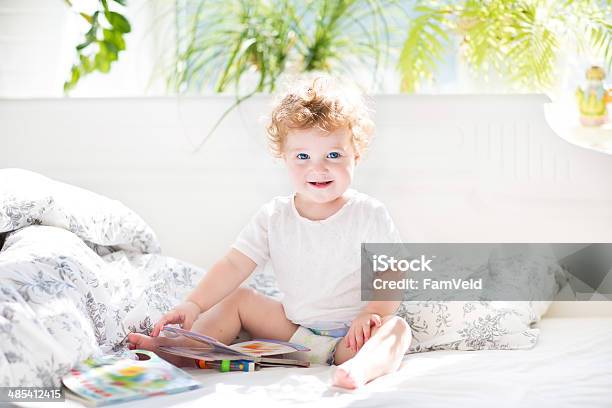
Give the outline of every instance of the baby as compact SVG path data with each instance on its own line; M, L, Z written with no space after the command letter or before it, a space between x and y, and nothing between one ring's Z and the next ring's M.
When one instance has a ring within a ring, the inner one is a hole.
M165 324L181 324L183 328L214 337L229 345L243 328L253 337L288 341L308 346L311 352L300 355L312 362L338 365L332 379L334 386L356 388L382 375L397 370L411 340L411 331L405 321L393 315L400 303L393 301L361 301L360 246L362 242L400 242L400 237L385 207L375 199L351 189L354 169L370 140L373 126L361 96L329 78L319 77L314 80L301 83L285 94L273 110L267 131L272 152L284 162L295 191L293 195L275 198L261 208L241 232L227 254L214 264L184 302L166 314L155 325L150 337L134 333L129 335L130 347L154 350L169 339L157 337ZM279 302L241 285L257 266L264 266L270 260L284 299ZM194 361L159 353L177 365L194 365Z

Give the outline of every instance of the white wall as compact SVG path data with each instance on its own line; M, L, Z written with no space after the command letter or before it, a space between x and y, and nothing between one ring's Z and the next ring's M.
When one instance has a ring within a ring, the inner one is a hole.
M67 25L68 9L63 1L51 0L0 0L0 96L20 97L25 96L61 96L62 85L69 72L69 58L62 46L65 36L65 29ZM64 66L63 68L61 61L65 61Z
M82 42L89 26L77 12L82 11L91 14L98 2L91 0L73 0L74 9L70 9L63 0L0 0L0 97L24 98L31 97L63 97L63 84L69 78L71 66L76 60L75 46ZM121 52L119 60L113 64L109 74L95 72L82 78L70 96L126 96L161 95L166 93L164 72L174 52L174 0L129 0L129 7L121 10L131 22L132 32L125 36L126 50ZM117 11L120 7L111 1L111 8Z
M546 99L535 96L384 96L376 98L378 134L365 161L357 168L355 186L381 199L389 207L406 240L426 242L612 242L612 156L586 150L566 143L551 132L543 119L542 104ZM268 110L269 98L259 96L247 103L227 119L199 153L193 150L231 99L225 97L188 98L49 100L0 100L0 167L24 167L120 199L141 214L157 230L166 253L207 267L225 250L256 208L274 196L291 192L283 168L268 155L260 117Z

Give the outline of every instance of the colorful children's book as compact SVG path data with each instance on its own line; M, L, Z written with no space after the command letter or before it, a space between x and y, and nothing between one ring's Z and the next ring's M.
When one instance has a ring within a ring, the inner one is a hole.
M310 351L310 349L301 345L276 340L264 339L257 339L239 343L228 346L211 337L189 331L177 327L165 326L162 331L168 337L177 339L177 346L160 346L160 350L168 353L205 361L234 360L247 360L252 361L262 366L289 366L308 367L309 363L304 361L282 358L278 355L291 353L299 351L304 352ZM181 335L185 339L180 339Z
M160 358L154 352L143 350L133 350L141 360L136 360L114 356L105 356L87 359L76 366L62 380L63 384L72 392L72 397L90 406L101 406L162 395L174 394L199 388L201 384L185 372Z

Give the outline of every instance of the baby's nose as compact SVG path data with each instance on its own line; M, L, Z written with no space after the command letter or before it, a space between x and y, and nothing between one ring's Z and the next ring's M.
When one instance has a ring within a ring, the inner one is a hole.
M327 167L325 163L321 161L316 161L312 163L311 171L318 173L325 173L328 171Z

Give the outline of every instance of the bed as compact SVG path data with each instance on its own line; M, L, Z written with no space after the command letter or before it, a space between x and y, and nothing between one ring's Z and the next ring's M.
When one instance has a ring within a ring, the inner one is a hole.
M267 155L260 120L270 101L265 97L255 97L231 115L197 153L196 149L217 115L232 102L228 97L195 98L0 100L1 166L26 169L121 201L144 221L157 236L163 252L153 240L138 247L141 253L130 252L131 238L115 247L115 252L128 251L135 259L109 254L90 241L87 246L127 269L156 274L160 282L169 279L168 271L182 270L183 284L168 289L157 305L133 306L134 313L121 315L122 328L151 325L142 319L153 311L158 314L183 294L192 279L224 251L256 209L274 195L287 193L289 186L281 166ZM355 186L385 202L407 242L611 242L612 221L611 156L570 145L554 135L545 122L542 107L548 100L540 95L483 96L459 95L451 96L376 96L378 137L356 175ZM472 406L612 406L612 308L609 302L555 302L537 325L540 330L535 347L525 350L440 351L408 354L399 373L377 380L360 391L348 392L327 387L331 368L320 366L304 369L271 369L248 375L193 371L205 386L202 390L132 405L195 406L204 403L261 402L271 405L316 404L335 406L383 406L468 404ZM117 345L123 331L111 329L105 343L108 350ZM97 112L117 112L112 122L98 116ZM87 340L100 342L94 326ZM612 285L610 278L601 285Z
M304 369L272 368L253 373L220 373L209 370L187 370L203 384L202 389L187 393L130 403L130 407L166 407L241 406L246 403L252 406L295 406L299 405L325 407L401 407L410 406L445 407L451 404L456 407L609 407L612 403L612 318L546 318L541 323L542 334L538 346L530 350L440 351L407 355L399 371L376 380L361 389L351 392L329 386L330 369L322 365ZM82 406L74 401L68 400L66 406ZM20 406L36 406L36 404L20 404Z
M157 406L169 406L170 402L175 407L208 406L215 403L231 406L247 403L256 406L281 406L308 405L342 407L400 407L410 406L445 407L451 404L456 407L518 406L523 407L609 407L612 403L612 318L547 318L540 323L541 335L538 345L531 350L440 351L407 355L399 372L377 379L361 390L347 391L329 386L330 368L321 366L305 369L271 369L253 373L216 373L208 370L190 371L205 386L191 395L169 397ZM153 407L155 402L149 401L141 406Z

